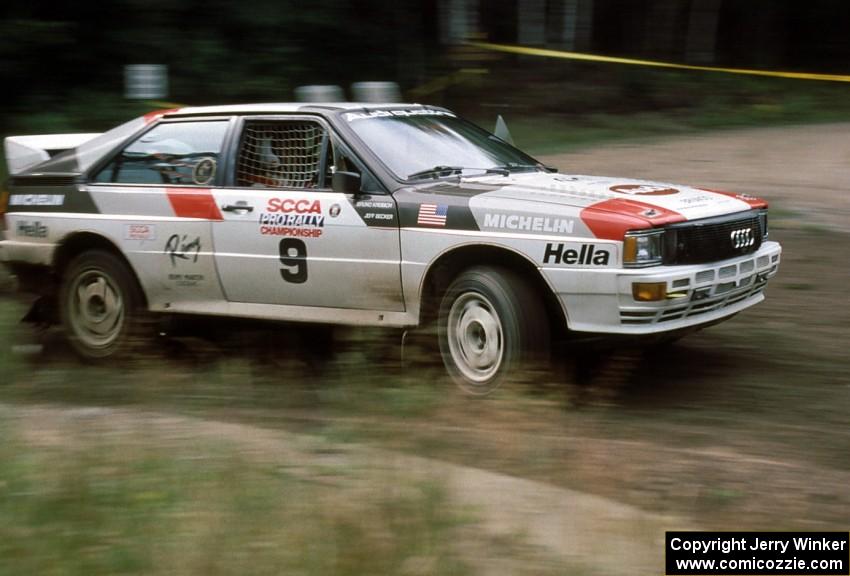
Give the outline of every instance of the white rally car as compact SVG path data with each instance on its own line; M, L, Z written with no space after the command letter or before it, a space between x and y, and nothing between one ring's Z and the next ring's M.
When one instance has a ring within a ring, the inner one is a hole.
M450 376L470 391L486 391L530 361L544 359L552 340L582 334L675 336L725 319L761 301L768 279L776 273L782 248L767 238L767 203L749 195L628 179L558 174L503 140L441 108L417 105L269 104L176 109L148 114L102 134L9 137L4 144L11 174L5 200L0 258L17 276L22 290L40 294L44 314L62 324L76 352L91 360L125 352L143 317L164 314L411 328L436 322L440 350Z

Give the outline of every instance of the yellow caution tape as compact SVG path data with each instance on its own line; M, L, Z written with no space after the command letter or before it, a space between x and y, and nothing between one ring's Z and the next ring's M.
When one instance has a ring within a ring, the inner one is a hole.
M575 60L623 64L675 69L705 71L784 78L838 82L850 82L850 75L823 74L815 73L771 71L765 70L730 68L681 64L659 61L603 56L590 54L529 47L481 42L469 42L470 45L483 49L516 54Z

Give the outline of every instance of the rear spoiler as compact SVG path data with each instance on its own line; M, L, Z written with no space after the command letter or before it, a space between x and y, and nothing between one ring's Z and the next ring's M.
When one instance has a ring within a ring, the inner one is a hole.
M100 135L96 133L83 133L79 134L59 134L16 136L5 137L4 142L5 157L10 175L19 174L27 169L43 162L63 151L74 148Z

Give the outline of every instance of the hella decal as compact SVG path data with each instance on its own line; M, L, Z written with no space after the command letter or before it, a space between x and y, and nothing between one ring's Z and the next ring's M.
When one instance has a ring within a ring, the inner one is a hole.
M553 243L547 243L544 253L543 260L543 264L562 264L592 266L607 266L611 260L611 254L609 250L601 248L597 248L594 244L582 244L579 249L573 248L566 248L564 243L555 244Z
M521 231L525 231L573 234L574 224L573 219L554 218L535 216L521 216L513 214L493 214L489 213L484 216L483 228L495 228Z
M48 235L48 228L39 221L30 222L28 221L17 221L16 232L17 236L35 238L46 238Z

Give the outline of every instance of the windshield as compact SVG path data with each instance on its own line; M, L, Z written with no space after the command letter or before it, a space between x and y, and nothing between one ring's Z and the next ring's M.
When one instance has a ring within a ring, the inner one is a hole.
M396 177L402 180L413 180L426 177L437 177L476 171L498 168L510 170L543 170L543 166L531 157L506 143L497 137L445 111L425 109L410 110L374 111L363 113L345 113L343 117L361 140L365 143Z

